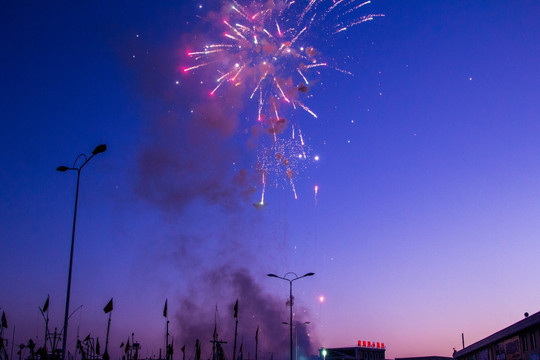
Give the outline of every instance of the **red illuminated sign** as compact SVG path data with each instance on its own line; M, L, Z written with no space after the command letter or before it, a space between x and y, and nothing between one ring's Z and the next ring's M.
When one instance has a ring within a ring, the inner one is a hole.
M362 340L358 340L358 347L368 348L379 349L385 349L385 344L381 342L368 341Z

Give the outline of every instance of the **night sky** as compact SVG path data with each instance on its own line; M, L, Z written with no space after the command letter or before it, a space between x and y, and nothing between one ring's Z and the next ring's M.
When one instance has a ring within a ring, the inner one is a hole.
M250 87L224 85L211 97L220 63L187 72L181 70L198 63L186 53L226 40L220 17L226 6L216 1L162 1L18 1L3 5L0 15L1 43L0 220L0 309L7 315L9 340L15 329L15 343L43 342L44 322L39 311L50 294L50 329L62 328L77 173L55 171L59 165L71 166L79 153L90 154L96 145L107 144L107 152L95 156L84 168L81 175L70 310L78 309L70 319L68 345L72 352L77 334L83 339L89 333L104 346L107 318L102 309L114 297L110 344L112 359L121 358L120 344L134 333L144 356L157 356L164 345L165 320L162 313L166 298L177 360L185 343L187 359L193 356L195 338L199 338L207 355L216 317L217 329L230 357L234 333L233 303L239 298L239 330L244 342L244 356L253 355L256 326L261 328L259 351L281 358L288 356L288 299L289 283L265 275L315 272L315 276L294 281L295 321L311 323L297 329L302 354L314 354L319 347L355 346L359 339L386 343L386 358L435 355L451 356L453 348L460 349L462 332L467 345L540 310L538 258L540 243L540 5L537 1L374 0L352 15L385 14L328 38L324 25L310 29L303 46L313 46L329 66L310 72L310 87L303 101L317 116L285 106L279 109L287 120L280 138L290 137L293 123L303 133L309 160L293 175L297 199L287 176L268 174L263 207L253 206L261 199L261 150L272 136L257 123L257 102L249 99Z

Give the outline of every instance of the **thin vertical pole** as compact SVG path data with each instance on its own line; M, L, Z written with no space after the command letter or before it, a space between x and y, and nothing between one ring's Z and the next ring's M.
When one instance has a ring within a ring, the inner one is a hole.
M166 360L169 360L169 347L168 343L169 331L168 332L169 325L169 321L167 318L166 323L166 347L165 345Z
M74 214L72 232L70 256L68 276L68 281L66 299L65 313L63 331L62 359L62 360L66 360L66 351L68 331L68 321L69 311L70 293L71 287L72 269L73 263L74 243L75 239L76 219L77 215L78 195L79 191L80 175L82 167L77 170L76 194L75 199Z
M45 331L44 346L46 352L47 350L47 346L48 328L49 319L48 308L47 310L47 315L45 320L46 322Z
M105 351L105 355L106 353L108 358L109 357L108 352L109 334L111 321L111 317L112 311L110 311L109 314L107 329L106 338Z
M256 342L255 346L256 344L255 355L255 360L258 360L258 336L259 326L257 329L255 340L256 338Z
M237 334L238 318L236 318L235 329L234 343L233 352L233 359L231 360L236 360L236 352L237 338Z
M13 359L13 352L15 340L15 326L13 326L13 333L12 338L11 351L10 358Z
M289 322L290 328L290 359L293 360L293 313L292 308L293 310L293 305L292 286L292 280L289 280L290 286L290 324Z

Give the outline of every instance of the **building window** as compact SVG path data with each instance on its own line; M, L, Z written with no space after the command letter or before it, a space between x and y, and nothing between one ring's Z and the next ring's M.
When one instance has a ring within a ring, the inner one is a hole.
M524 352L527 352L528 350L527 338L528 338L527 334L523 334L522 337L522 347Z

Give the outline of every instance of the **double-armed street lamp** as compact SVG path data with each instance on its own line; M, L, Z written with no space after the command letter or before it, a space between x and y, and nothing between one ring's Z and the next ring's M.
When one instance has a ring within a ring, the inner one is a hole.
M62 360L66 360L66 351L68 328L69 308L71 284L73 260L75 234L77 211L79 187L81 170L95 155L105 152L108 147L104 144L96 146L91 155L87 158L86 154L81 154L77 156L72 167L60 166L55 170L62 172L71 171L77 171L77 178L75 200L71 245L69 265L65 312L63 331ZM81 157L84 158L83 164L78 167L76 167L77 162Z
M306 277L316 275L312 272L299 276L293 272L288 272L282 277L278 276L274 274L267 274L267 276L277 278L283 280L288 281L290 285L290 295L289 299L290 311L290 320L289 324L290 328L290 360L293 360L293 310L292 312L293 306L293 302L292 287L293 281Z

